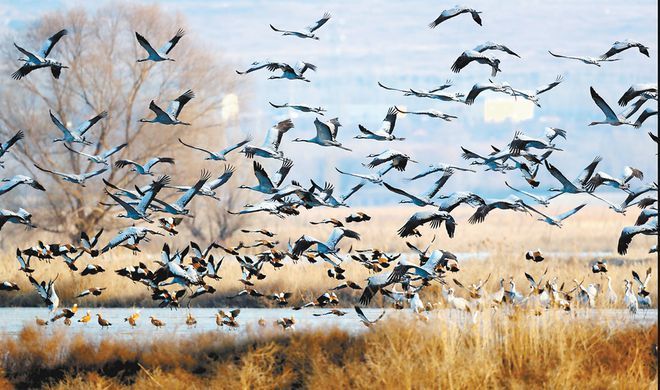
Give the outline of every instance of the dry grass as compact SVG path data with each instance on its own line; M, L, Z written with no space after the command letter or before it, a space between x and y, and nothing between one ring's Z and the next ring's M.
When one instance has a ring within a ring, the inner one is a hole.
M427 323L384 322L364 333L353 335L334 329L312 332L292 332L267 331L243 339L213 332L177 340L154 339L143 343L106 340L94 343L72 334L43 335L33 327L26 327L17 339L10 338L0 341L0 350L4 351L0 368L0 382L20 387L49 385L53 389L119 388L124 386L136 388L372 388L571 388L657 388L657 326L613 328L581 320L566 321L566 313L549 312L540 317L510 317L498 312L486 314L475 324L438 317Z
M631 279L631 269L642 273L650 266L657 278L657 256L646 253L656 237L636 237L632 244L630 253L624 257L615 254L615 247L621 227L632 224L637 210L631 210L629 216L622 216L599 206L586 208L567 221L566 225L561 229L538 222L526 215L494 211L483 224L470 225L465 221L472 210L467 208L454 211L459 224L455 239L449 239L443 229L435 231L423 227L423 238L412 237L408 241L424 248L436 233L437 238L432 247L467 254L488 252L485 259L471 259L466 255L461 260L461 272L449 276L470 283L491 275L488 290L497 290L499 278L513 276L521 291L526 291L525 271L537 278L548 268L548 277L556 277L572 286L572 279L584 280L588 283L606 283L605 279L591 273L590 264L598 257L578 255L585 252L604 252L613 254L604 256L609 262L609 274L614 288L621 297L623 290L623 278ZM109 287L101 297L86 298L78 303L82 306L153 306L146 288L114 274L113 270L142 261L155 268L152 261L159 258L158 250L163 241L156 238L141 254L134 256L128 250L121 248L93 260L84 257L79 260L80 270L89 262L103 265L108 271L95 276L82 277L71 272L59 259L45 264L33 259L37 271L33 274L38 280L50 278L58 274L57 291L65 304L73 304L78 292L93 286ZM265 266L267 278L257 282L256 288L263 293L287 291L295 292L294 304L310 299L341 282L327 277L328 264L308 264L303 260L296 264L288 264L280 270ZM404 240L396 237L396 230L415 209L408 207L362 209L373 217L370 222L349 225L363 236L361 241L341 243L344 249L379 248L386 251L409 251ZM264 226L278 233L277 237L283 250L289 237L293 241L304 233L323 239L329 234L331 227L310 225L309 221L333 216L338 218L349 214L347 210L313 210L293 219L282 220L269 216L253 217L254 227ZM240 270L232 256L227 256L221 270L223 281L211 282L218 290L213 296L201 296L194 304L201 306L267 306L272 303L264 299L251 298L228 301L226 297L240 290ZM41 302L14 260L12 246L5 243L5 255L0 261L0 280L9 280L18 283L22 290L17 293L1 293L0 305L11 306L39 305ZM563 252L568 256L547 256L543 263L532 263L524 260L524 251L540 248L546 253ZM346 263L347 278L362 284L370 272L355 263ZM238 232L224 244L231 245L241 241L249 242L257 237ZM343 305L349 306L360 293L342 290ZM437 288L425 289L422 298L426 301L437 301ZM166 238L174 247L187 245L187 237ZM657 285L653 282L650 290L655 307L657 299ZM550 212L565 210L568 205L560 204ZM26 248L32 242L19 244ZM109 239L109 233L101 241Z

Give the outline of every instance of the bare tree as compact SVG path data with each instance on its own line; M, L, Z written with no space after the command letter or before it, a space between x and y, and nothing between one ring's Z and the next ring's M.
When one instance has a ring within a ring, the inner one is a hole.
M70 69L64 69L58 81L46 69L33 72L19 82L7 76L15 70L5 66L6 77L0 79L0 136L5 137L22 128L27 138L15 147L16 170L39 178L47 188L47 192L20 201L23 207L31 206L40 226L48 230L74 234L89 230L103 222L111 224L109 217L116 212L98 203L104 199L101 180L97 176L87 188L61 181L35 169L34 164L65 172L80 173L99 168L84 158L65 149L61 143L52 143L59 131L50 120L47 110L51 110L66 123L77 124L105 110L110 114L94 126L85 137L94 143L84 151L95 154L124 142L129 145L113 157L142 160L157 156L176 157L175 167L158 167L165 173L171 174L176 183L192 184L204 162L203 157L179 145L177 138L201 141L206 145L221 148L225 141L225 121L223 117L223 96L239 94L228 67L218 55L206 50L190 35L185 35L170 54L177 61L157 63L135 61L146 56L133 35L138 30L156 47L169 40L184 23L179 15L166 13L157 6L136 6L124 4L103 7L95 11L80 9L55 12L45 16L13 40L29 48L37 47L54 32L66 27L70 31L54 48L50 56L62 61ZM180 118L193 126L169 126L141 123L137 120L150 115L148 107L152 98L164 106L187 89L192 89L197 95L183 110ZM136 177L126 169L112 169L103 175L110 182L129 186L146 184L148 179ZM20 67L14 46L5 45L3 64ZM222 170L222 164L205 162L213 172ZM217 203L205 203L205 207L218 208Z

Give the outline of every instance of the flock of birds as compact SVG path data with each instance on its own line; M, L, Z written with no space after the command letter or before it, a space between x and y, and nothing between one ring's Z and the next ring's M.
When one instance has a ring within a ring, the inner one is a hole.
M242 215L263 212L283 218L298 215L302 209L347 207L347 200L365 186L378 185L420 208L398 230L399 237L421 236L420 227L439 228L444 221L448 237L454 237L457 224L451 212L462 204L476 208L468 223L483 223L493 209L534 214L541 221L558 228L586 205L582 204L556 216L541 210L561 194L587 194L607 204L615 212L624 213L635 204L642 210L635 224L622 230L617 247L618 254L625 254L635 235L657 235L657 182L645 182L641 170L625 166L623 176L597 170L601 157L595 157L575 179L569 179L550 159L562 151L556 141L568 136L564 129L548 128L537 138L517 131L508 145L478 152L462 148L463 156L471 166L510 175L521 175L531 188L525 190L506 184L515 194L503 199L488 199L469 191L440 194L442 187L454 174L474 174L477 170L443 162L430 165L408 180L417 180L428 176L436 178L426 194L416 194L390 184L389 171L404 172L415 159L392 148L367 157L366 172L336 171L356 179L356 184L346 194L336 195L332 184L285 182L294 162L279 148L287 133L295 124L288 118L267 129L263 143L254 143L249 136L221 150L212 150L178 139L183 146L198 151L209 161L223 161L239 153L252 160L256 184L239 187L265 195L265 200L228 213ZM304 234L284 249L273 239L278 233L260 228L242 230L261 237L252 243L229 246L213 242L204 248L195 242L175 251L165 242L155 268L140 264L115 270L117 275L145 285L159 306L174 308L216 291L210 281L219 280L224 257L219 258L218 251L235 258L241 268L243 289L234 296L262 297L288 308L291 292L260 293L255 285L266 276L264 267L281 268L302 258L311 263L323 261L330 265L327 274L339 284L312 301L295 308L330 307L328 312L317 314L343 316L346 312L334 307L340 302L335 291L345 289L362 290L360 305L366 305L379 293L401 308L407 303L417 314L434 307L423 304L419 293L434 282L440 284L445 305L462 311L501 305L541 308L559 307L568 310L575 305L594 306L596 297L603 295L611 305L619 301L609 279L605 292L597 285L574 281L575 287L568 291L556 278L547 281L525 274L530 285L527 293L517 290L514 280L499 279L499 290L489 294L485 289L488 278L468 286L453 278L455 286L466 291L468 298L456 296L445 280L446 273L459 271L458 257L447 251L408 245L416 263L401 254L386 253L375 248L342 252L339 245L343 239L360 240L360 235L353 227L372 218L359 211L342 220L331 218L311 223L333 227L326 240ZM36 166L40 171L82 187L110 169L131 169L136 181L126 188L102 179L108 199L103 205L122 211L116 216L131 223L101 245L102 228L93 234L82 232L78 243L42 243L15 252L18 263L51 313L50 320L37 320L43 325L61 318L69 325L78 307L61 309L54 278L40 281L33 277L35 263L59 258L82 278L107 271L101 263L79 264L82 256L93 259L121 247L140 253L140 244L155 236L176 235L178 225L190 216L190 202L203 196L219 201L218 189L231 179L236 170L229 163L217 178L204 169L199 178L183 185L172 185L170 176L157 174L158 166L175 163L174 158L158 156L140 162L122 158L111 163L111 157L128 145L123 143L94 156L83 150L93 143L93 126L109 114L104 111L74 128L64 125L55 112L49 114L61 137L52 141L98 165L98 169L82 173L58 172L55 167ZM483 92L500 93L527 100L540 107L539 96L559 86L564 81L560 75L552 82L532 90L519 89L503 82L477 83L467 94L447 92L452 82L425 91L379 86L409 96L471 105ZM619 98L619 106L631 106L618 113L591 87L592 99L606 117L590 124L639 126L658 111L647 106L633 122L632 118L647 102L658 99L657 84L634 84ZM69 31L62 30L51 36L37 52L18 47L24 63L11 77L18 80L41 68L49 68L56 80L67 66L49 56L53 48ZM394 132L399 114L424 115L448 122L458 117L434 110L414 112L391 106L379 128L360 125L356 139L378 142L404 141ZM493 79L500 71L500 59L488 54L494 51L521 57L505 45L487 42L461 54L450 68L457 73L472 63L490 66ZM278 73L269 78L308 81L309 72L318 68L304 61L294 65L264 60L236 73L243 75L262 70ZM151 100L149 108L155 116L139 120L159 125L191 125L179 118L184 107L196 97L190 89L171 101L165 110ZM351 151L338 140L340 119L323 120L315 118L316 135L291 140ZM651 272L650 268L643 279L634 271L632 280L625 280L624 304L632 311L651 305L648 289ZM628 40L617 42L601 57L564 56L550 51L550 55L596 65L619 60L618 53L635 48L648 57L648 46ZM134 35L148 55L136 61L175 61L170 55L185 33L180 30L157 51L139 32ZM0 181L0 197L23 184L41 192L47 190L33 176L17 175ZM332 18L328 13L305 30L284 30L271 25L271 29L285 36L318 40L318 31ZM0 230L8 223L36 227L29 212L20 207L17 211L0 209ZM481 26L481 11L459 6L444 11L429 25L432 29L459 15L468 14ZM363 282L347 280L342 263L350 259L374 273ZM541 185L536 176L543 167L559 182L548 198L534 192ZM607 185L628 194L622 204L612 204L594 192ZM325 116L325 109L306 105L270 103L273 108L295 110ZM236 327L239 310L217 313L217 325ZM0 145L0 159L25 137L20 131ZM101 296L106 288L98 286L85 289L76 298ZM273 173L256 160L278 159L282 165ZM7 280L0 284L0 291L19 291L17 284ZM599 261L591 268L594 273L607 274L607 262ZM530 261L543 261L543 256L539 249L525 254ZM358 306L354 309L365 326L381 319L369 320ZM291 329L295 318L282 318L277 325ZM112 324L98 313L98 323L105 328ZM135 313L124 320L135 326L139 313ZM158 328L166 324L152 316L151 323ZM197 322L189 312L185 323L192 326ZM249 248L260 250L255 256L241 251ZM92 315L88 313L77 321L87 323ZM140 186L136 180L148 177L148 183ZM648 132L655 143L658 137ZM165 286L179 286L176 291Z

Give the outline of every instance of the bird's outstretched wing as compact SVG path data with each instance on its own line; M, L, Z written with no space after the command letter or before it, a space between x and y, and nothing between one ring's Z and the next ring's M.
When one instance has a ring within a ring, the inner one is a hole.
M538 95L548 91L553 88L560 84L563 80L563 76L562 75L558 75L555 80L551 83L541 86L536 90L536 95Z
M178 117L184 105L196 96L192 90L188 90L185 92L176 99L172 101L168 107L167 112L175 118L179 118Z
M172 38L159 49L159 51L165 53L165 54L169 54L170 52L176 45L183 36L184 36L185 32L183 29L178 29L178 30L173 38Z
M68 34L68 30L62 29L47 39L42 46L38 53L41 57L46 58L50 53L55 44L60 40L63 36Z
M331 13L326 12L323 16L322 18L317 21L312 25L311 25L306 29L311 33L312 33L321 27L327 22L329 21L331 17Z
M80 135L84 135L92 126L102 119L106 117L107 117L108 113L107 111L103 111L94 117L80 124L77 129L76 132L80 134Z
M142 35L137 32L135 32L136 38L139 44L147 51L150 56L154 56L159 57L158 53Z

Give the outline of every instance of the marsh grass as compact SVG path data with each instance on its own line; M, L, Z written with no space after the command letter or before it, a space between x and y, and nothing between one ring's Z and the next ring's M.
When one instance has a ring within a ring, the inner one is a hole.
M606 253L613 288L621 298L623 291L623 279L631 279L632 269L641 274L650 266L657 281L657 256L648 254L648 248L657 241L657 237L642 236L634 238L629 255L619 256L614 252L621 228L634 222L637 210L630 210L628 216L622 216L599 206L587 207L567 221L563 228L551 227L521 213L493 212L483 224L470 225L465 221L472 210L467 208L454 211L459 224L455 238L449 240L443 228L436 230L422 227L423 238L399 239L395 232L416 209L408 207L370 208L362 209L373 217L370 222L347 225L362 235L361 241L346 241L341 244L344 251L349 249L378 248L385 251L409 253L406 240L423 249L435 234L437 238L430 248L448 250L459 254L461 272L449 274L447 280L451 284L454 277L464 283L472 283L491 275L487 289L494 292L499 286L499 279L513 277L520 291L527 291L526 271L537 279L548 268L546 280L556 276L570 288L574 286L573 279L606 286L606 278L591 273L589 264L600 258L598 253ZM153 306L147 288L116 275L114 270L143 261L152 269L157 266L152 261L159 259L159 249L164 241L177 248L189 243L182 235L160 239L144 246L142 253L135 255L123 247L94 259L84 256L77 262L80 270L90 261L104 266L107 272L92 276L80 277L79 273L72 273L58 258L48 263L32 260L37 281L58 276L57 291L64 305L120 307L133 306ZM293 305L309 300L342 282L326 276L329 265L320 262L312 265L301 259L297 264L289 263L279 271L267 264L264 268L267 278L256 282L256 288L263 293L290 291L294 293ZM289 238L294 242L301 234L308 234L324 240L331 230L330 226L310 225L309 221L349 215L347 210L314 210L314 213L304 213L298 218L282 220L269 216L256 216L250 227L265 227L277 233L280 249L285 249ZM268 307L273 303L263 298L241 298L229 300L225 297L238 293L242 286L237 280L241 277L240 268L232 256L226 256L221 270L222 280L210 282L218 292L195 299L194 306L213 306ZM21 291L14 293L0 292L0 306L35 306L42 304L26 277L19 270L14 255L15 246L26 247L35 243L30 241L11 245L4 243L3 253L0 257L0 280L9 280L19 284ZM345 262L347 278L363 285L370 272L354 262ZM76 300L75 296L83 290L94 286L109 288L101 296ZM524 260L525 251L540 248L546 255L546 260L539 264ZM360 292L340 290L341 306L349 306L356 302ZM239 241L250 242L259 236L237 232L223 244L236 245ZM432 302L438 301L439 289L435 286L424 290L422 300ZM657 300L657 283L651 283L650 290L654 307ZM562 204L552 207L549 212L561 212L566 207ZM481 258L470 257L477 253L486 254ZM102 243L109 239L109 231L102 239ZM216 258L223 255L219 249L215 251Z
M367 331L353 334L335 329L283 332L269 328L253 332L246 338L236 338L226 334L210 332L181 339L154 339L137 342L106 339L94 343L74 334L45 335L33 327L26 327L18 337L0 341L2 354L0 381L20 387L46 385L54 389L121 388L292 388L561 388L657 388L657 325L646 327L633 325L611 328L605 324L586 320L566 320L566 313L550 311L539 317L508 316L501 312L485 312L476 323L434 316L429 322L394 320L381 322Z

